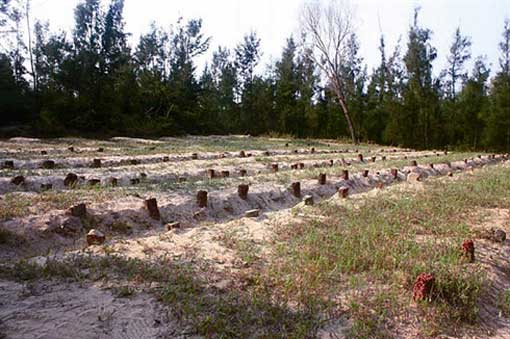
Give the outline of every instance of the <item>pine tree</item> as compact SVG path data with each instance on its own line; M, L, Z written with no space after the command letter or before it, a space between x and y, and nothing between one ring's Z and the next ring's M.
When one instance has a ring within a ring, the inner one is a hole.
M169 108L169 113L172 114L178 125L187 131L198 133L196 129L198 107L197 103L199 88L199 84L195 76L195 69L194 58L206 52L209 47L210 42L210 38L203 35L202 30L202 20L191 20L184 24L180 19L177 26L170 40L170 72L168 82L168 87L169 99L172 104Z
M386 56L384 35L383 37L381 34L379 50L381 55L381 62L379 67L373 71L367 88L366 111L366 118L363 124L363 129L370 140L381 143L383 139L383 134L388 116L387 110L384 106L385 100L387 97L388 85L387 87L388 63Z
M409 31L409 36L408 49L404 59L407 72L407 82L403 93L404 97L405 117L401 121L401 139L404 145L409 146L425 148L430 148L440 145L442 136L440 131L441 123L438 92L439 86L433 78L432 69L432 63L437 57L436 49L430 45L430 42L432 33L429 29L421 28L418 23L418 17L419 11L418 8L415 12L414 22Z
M466 83L459 95L456 105L459 112L460 119L456 122L458 130L462 132L462 137L459 136L458 143L475 150L481 146L481 140L484 126L483 119L488 108L488 89L487 82L489 77L490 71L482 57L476 59L473 71L471 76Z
M447 85L447 92L450 99L454 100L457 94L456 86L460 79L463 83L467 78L467 73L464 68L465 63L471 58L471 51L470 53L471 42L469 38L461 35L459 27L457 28L454 36L454 40L450 48L450 54L447 59L448 63L447 74L448 78Z
M490 91L490 112L487 117L486 143L489 147L500 150L510 150L510 20L507 19L505 22L502 41L499 45L501 57L499 58L500 70L493 79Z
M454 36L454 40L450 48L450 53L447 59L447 68L443 73L443 77L447 78L445 85L445 100L443 100L442 109L444 113L446 124L445 126L446 134L450 143L456 141L460 143L464 141L463 137L465 132L461 126L464 119L462 115L462 111L457 101L457 83L464 85L468 77L467 73L465 69L465 64L471 57L470 49L471 43L470 39L461 35L459 27L457 28Z
M313 136L319 127L315 102L319 89L318 83L320 79L315 65L308 49L301 47L297 53L296 79L298 88L297 98L296 119L299 123L296 132L297 136L303 137L308 136Z
M345 59L345 63L341 65L341 77L344 84L344 93L347 105L350 110L353 125L358 134L358 139L363 138L368 139L367 131L363 129L364 122L365 118L364 114L365 110L365 83L367 79L367 74L366 67L363 66L363 58L359 56L359 52L360 46L356 35L353 32L349 37L346 49L347 55Z
M235 66L237 70L238 79L237 96L241 104L240 125L242 132L248 132L254 129L255 124L259 122L258 112L255 111L254 104L254 91L255 69L261 57L260 50L260 40L254 32L252 32L245 36L242 43L239 44L235 50Z
M277 116L271 123L272 127L283 133L294 134L298 134L299 126L302 122L297 117L298 111L297 106L298 83L296 78L297 74L297 67L295 63L296 53L297 47L292 37L287 40L287 45L284 47L280 61L276 63L276 94L276 106L275 108Z
M213 79L218 97L217 101L218 107L217 107L219 118L218 124L223 131L229 133L238 132L240 129L240 119L238 106L236 102L237 76L237 70L234 62L231 58L231 52L227 49L220 46L217 51L213 53L212 69L211 70Z

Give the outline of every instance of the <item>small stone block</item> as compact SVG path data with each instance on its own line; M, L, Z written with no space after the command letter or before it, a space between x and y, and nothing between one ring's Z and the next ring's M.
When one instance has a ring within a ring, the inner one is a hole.
M166 229L169 231L176 229L180 229L181 227L181 226L180 222L172 222L174 223L170 223L166 225Z
M118 179L114 177L111 177L107 179L107 184L113 187L117 187L118 185Z
M303 200L306 206L312 206L314 205L314 201L313 196L309 195L308 195L306 196L305 196Z
M89 246L96 245L100 245L104 243L106 239L104 234L99 231L98 231L94 229L90 230L86 237L87 241L87 243Z
M245 212L245 217L250 218L254 218L259 217L260 213L260 210L258 209L253 209L255 210L250 210Z
M338 189L339 196L344 199L346 199L348 197L349 193L349 188L347 187L342 187Z

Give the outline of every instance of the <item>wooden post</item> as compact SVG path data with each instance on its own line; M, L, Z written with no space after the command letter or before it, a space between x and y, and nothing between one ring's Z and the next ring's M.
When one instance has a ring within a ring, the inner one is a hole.
M464 240L462 244L462 250L464 254L464 255L468 260L471 264L472 263L475 261L475 248L473 240Z
M68 173L64 180L64 186L67 187L75 187L78 182L78 177L77 175L73 173Z
M157 201L155 198L151 198L146 200L145 201L145 206L149 212L150 217L155 220L160 220L160 213L158 208Z
M55 162L52 160L47 160L43 161L41 168L42 167L44 169L51 169L55 168Z
M197 194L197 203L200 208L204 208L208 206L208 195L207 191L199 191Z
M320 175L319 173L318 181L319 185L325 185L326 183L326 174L322 173Z
M14 169L14 162L11 160L6 160L5 162L4 160L3 167L1 168L8 169Z
M81 203L70 208L70 214L75 217L85 217L87 213L87 211L86 204L82 203Z
M247 200L248 196L249 186L250 185L242 184L238 186L238 194L241 199L246 200Z
M349 171L347 170L343 170L342 175L342 179L345 180L349 180Z
M295 182L291 184L292 192L292 193L295 197L300 198L301 196L301 187L300 182Z
M391 174L394 180L398 179L398 169L391 169Z
M15 185L18 186L25 183L25 177L23 176L17 176L13 178L12 178L10 182Z
M342 187L338 189L338 193L341 198L346 199L348 196L349 192L349 188L347 187Z

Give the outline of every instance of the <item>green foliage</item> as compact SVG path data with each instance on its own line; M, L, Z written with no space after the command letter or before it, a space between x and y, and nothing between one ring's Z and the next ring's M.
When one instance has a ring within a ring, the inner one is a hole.
M90 134L101 135L125 134L151 136L189 134L287 134L299 137L343 138L350 134L340 103L345 104L359 140L421 148L444 148L510 150L509 78L510 74L510 22L506 20L500 47L501 54L499 70L492 79L485 61L479 57L470 75L464 68L470 57L471 40L457 29L454 33L446 68L437 78L431 67L438 54L431 42L433 31L419 24L417 11L410 27L405 45L399 42L391 54L387 54L383 35L380 41L381 63L369 74L364 63L356 33L345 37L345 55L338 72L342 85L341 102L331 83L320 77L320 65L313 61L313 52L302 42L306 37L288 39L280 58L260 72L261 41L254 32L248 33L233 50L219 46L201 74L197 74L197 60L209 49L211 38L204 35L201 19L179 20L171 29L163 29L153 24L132 49L129 44L123 16L124 0L112 0L104 7L99 0L80 0L75 10L75 24L71 34L50 32L48 24L38 22L34 25L33 46L34 72L25 68L29 56L21 26L25 12L18 2L2 0L0 4L0 25L7 22L17 30L9 37L11 49L0 55L0 111L3 126L29 123L42 135Z

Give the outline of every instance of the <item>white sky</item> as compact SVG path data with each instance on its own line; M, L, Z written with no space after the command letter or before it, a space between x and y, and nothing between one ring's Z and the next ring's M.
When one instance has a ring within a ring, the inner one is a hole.
M351 0L357 9L358 25L357 33L361 44L361 53L370 69L379 63L379 40L381 29L385 35L388 54L401 35L405 45L407 32L413 16L413 9L417 6L421 6L420 20L422 25L433 30L433 44L438 50L438 59L435 64L437 74L444 67L449 47L456 27L460 26L462 34L471 36L473 44L472 49L473 56L486 54L494 72L498 67L498 43L500 42L505 18L510 17L510 0ZM140 34L147 31L152 20L164 27L174 24L178 17L191 18L202 18L204 22L204 32L214 38L207 59L218 45L233 47L251 30L255 30L262 40L263 64L278 60L287 37L298 32L298 14L303 0L125 0L125 9L124 13L127 31L133 34L133 42L137 41ZM49 21L52 29L63 29L71 31L74 21L73 11L78 0L32 0L33 15L37 18Z

